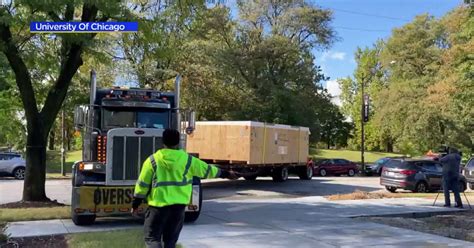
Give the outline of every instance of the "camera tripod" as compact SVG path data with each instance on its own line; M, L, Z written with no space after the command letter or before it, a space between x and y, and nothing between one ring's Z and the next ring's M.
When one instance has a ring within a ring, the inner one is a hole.
M472 209L472 208L467 197L466 193L464 191L459 193L461 194L461 193L463 194L470 209ZM433 206L435 206L437 200L441 192L442 191L438 191L437 195L432 205Z

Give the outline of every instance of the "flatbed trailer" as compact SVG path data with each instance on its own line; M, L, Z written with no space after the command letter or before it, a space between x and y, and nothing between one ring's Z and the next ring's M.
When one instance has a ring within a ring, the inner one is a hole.
M207 121L205 122L197 122L195 130L192 134L188 136L186 147L188 151L208 163L217 165L223 169L230 169L236 172L247 180L254 180L258 177L262 177L271 176L274 181L282 182L287 180L289 174L296 174L303 180L310 180L313 175L313 163L312 159L308 157L309 147L309 129L305 127L290 126L286 125L272 124L250 121Z

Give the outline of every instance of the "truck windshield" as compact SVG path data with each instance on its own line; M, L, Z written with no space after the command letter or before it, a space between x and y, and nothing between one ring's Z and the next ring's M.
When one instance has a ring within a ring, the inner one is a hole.
M103 119L102 123L103 129L109 129L123 127L151 128L155 128L164 129L169 127L169 111L138 111L134 112L130 111L103 109Z

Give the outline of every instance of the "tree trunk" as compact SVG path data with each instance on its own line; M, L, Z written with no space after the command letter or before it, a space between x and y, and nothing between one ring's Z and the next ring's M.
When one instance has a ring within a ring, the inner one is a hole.
M393 153L393 142L389 139L387 142L387 152L392 153Z
M48 146L49 145L48 149L50 150L54 150L55 148L55 135L54 128L53 126L52 130L49 135L49 142Z
M68 128L66 133L66 137L67 151L70 151L71 149L71 141L72 143L71 133L69 132L69 128Z
M45 138L41 128L39 127L32 130L29 130L27 136L26 161L26 170L24 182L23 199L25 201L46 201L50 200L46 197L45 186L46 160L46 144L47 139Z

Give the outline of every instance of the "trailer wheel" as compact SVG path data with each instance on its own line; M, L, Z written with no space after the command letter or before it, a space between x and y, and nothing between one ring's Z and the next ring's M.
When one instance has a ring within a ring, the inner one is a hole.
M301 180L311 180L313 176L313 166L311 165L307 165L309 166L301 167L300 166L299 171L298 175Z
M75 225L82 226L91 225L95 222L96 216L97 215L78 215L74 213L72 215L72 220Z
M185 217L184 221L188 223L190 222L194 222L199 218L202 208L202 202L203 198L202 193L202 188L201 181L198 177L194 177L193 180L193 185L198 185L199 187L199 210L195 212L185 212Z
M286 167L278 167L280 168L275 168L273 171L272 177L274 181L279 182L283 182L287 180L288 178L288 168Z

